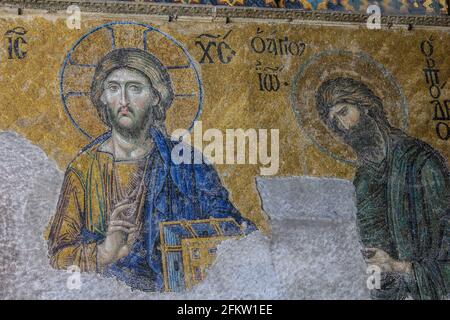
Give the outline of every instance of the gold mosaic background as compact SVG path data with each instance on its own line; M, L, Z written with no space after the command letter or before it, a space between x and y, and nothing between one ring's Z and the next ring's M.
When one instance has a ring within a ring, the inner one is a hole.
M202 117L203 129L216 128L224 131L228 128L280 129L280 166L277 176L304 175L352 179L354 168L335 160L319 151L300 130L290 104L290 97L292 80L301 64L313 55L325 50L340 49L355 52L363 51L380 63L394 76L406 97L409 108L409 126L408 133L427 142L437 149L449 160L450 154L450 140L444 141L436 137L435 124L432 120L434 112L423 72L425 59L420 50L420 43L432 36L434 48L433 56L440 71L440 83L444 84L450 76L450 30L438 29L413 29L369 30L363 26L324 26L260 23L231 23L227 24L191 21L162 22L157 20L136 18L132 21L146 23L170 35L184 45L196 62L201 60L204 51L195 42L200 34L224 35L231 30L225 41L237 53L228 64L221 63L212 48L210 52L216 63L199 64L204 90L204 100ZM88 141L72 124L63 109L59 89L59 72L66 53L80 37L91 29L102 24L122 19L83 16L80 30L67 28L66 19L32 16L14 18L6 16L0 19L0 35L4 37L0 50L0 130L16 131L44 150L62 171ZM216 165L217 169L226 188L230 191L231 199L243 215L251 219L264 230L268 230L267 217L262 210L254 179L259 175L259 165ZM253 52L251 42L259 27L262 36L287 37L293 41L306 43L304 54L297 56ZM260 91L256 69L257 61L266 66L284 66L279 74L282 84L277 92ZM8 44L5 32L19 26L27 29L26 38L27 44L21 45L27 52L24 59L8 59ZM191 116L189 109L171 108L168 127L186 123L186 118ZM101 52L107 49L99 42L91 46L92 51L80 52L81 58L90 59L95 52ZM169 60L175 58L167 46L162 45L160 54ZM94 119L86 124L94 132L103 132ZM450 90L444 85L440 100L450 99ZM192 83L192 76L184 75L179 83ZM124 41L134 41L126 36ZM305 89L304 95L312 94Z

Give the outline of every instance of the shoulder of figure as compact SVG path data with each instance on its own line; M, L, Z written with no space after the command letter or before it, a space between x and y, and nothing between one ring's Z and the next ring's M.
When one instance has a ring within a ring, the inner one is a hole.
M87 148L83 148L68 165L66 172L73 171L77 173L82 174L87 171L87 169L91 166L92 162L96 160L98 156L97 154L98 148L102 143L93 144L88 146Z
M427 165L436 165L447 171L447 166L446 162L440 152L438 151L426 142L417 138L409 136L405 134L401 139L401 143L399 145L399 150L407 155L410 160L414 162L421 168Z
M193 146L183 141L172 140L169 138L167 138L167 142L168 150L173 150L173 148L177 148L178 150L182 149L183 151L188 153L187 159L189 159L189 161L178 164L191 169L195 169L214 170L213 166L209 163L207 158L203 155L201 151L197 149Z
M428 145L427 145L429 149L427 151L425 159L423 162L422 168L422 172L425 170L431 172L435 172L433 173L439 172L448 179L450 179L450 173L449 168L445 159L437 150Z
M177 147L181 149L189 155L187 162L175 163L172 160L171 167L171 172L183 177L183 180L187 180L194 179L196 188L200 190L206 190L210 193L222 193L223 191L222 184L218 174L214 167L204 158L202 152L195 148L191 145L182 141L175 141L171 140L169 143L171 148ZM179 179L174 179L177 181L182 181Z

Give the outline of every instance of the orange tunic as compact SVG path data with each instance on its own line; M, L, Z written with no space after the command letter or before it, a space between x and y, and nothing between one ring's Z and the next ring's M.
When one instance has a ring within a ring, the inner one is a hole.
M115 161L111 153L99 150L101 146L96 145L77 156L67 168L57 207L57 211L51 222L48 238L50 260L53 267L59 269L64 269L75 264L83 271L98 271L97 264L97 244L105 236L110 215L116 203L136 193L137 189L142 181L143 174L145 169L146 158L133 161Z

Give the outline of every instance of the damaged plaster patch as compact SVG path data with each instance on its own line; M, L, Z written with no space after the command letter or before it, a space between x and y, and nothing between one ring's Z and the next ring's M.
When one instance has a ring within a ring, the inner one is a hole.
M354 190L353 184L349 181L340 179L305 177L270 177L268 178L257 178L257 188L260 194L265 212L269 215L272 230L271 245L272 260L274 264L275 272L279 277L281 285L284 290L284 299L369 299L369 293L366 284L366 266L361 253L362 248L356 226L355 216L356 212Z
M355 205L355 193L353 184L348 180L333 178L320 178L303 176L301 177L260 177L256 179L257 185L257 189L263 202L263 206L266 213L268 213L271 219L279 221L284 220L329 221L338 222L350 222L355 221L356 208Z
M218 247L216 260L207 272L206 280L195 288L195 292L201 293L205 293L210 290L218 294L214 298L219 299L281 299L285 298L277 275L273 267L270 249L270 239L262 234L259 230L241 239L223 241Z
M270 238L257 231L242 239L225 241L218 248L216 261L208 271L206 280L187 293L147 293L135 291L114 279L94 274L81 274L81 289L71 289L66 285L71 275L65 271L54 270L50 267L47 256L47 249L43 234L55 210L64 174L44 152L16 133L10 132L0 132L0 178L0 299L241 299L344 298L366 298L364 264L359 252L359 244L354 224L354 206L347 196L353 192L348 181L334 181L315 178L282 178L258 179L258 189L266 212L270 215L273 232ZM336 192L348 192L337 202ZM336 211L330 217L329 212L334 206Z
M81 290L68 290L67 283L70 275L65 271L51 270L47 256L47 248L43 235L49 221L54 214L64 173L57 169L56 163L50 160L42 150L17 134L12 132L0 132L0 143L2 147L0 153L0 210L0 299L103 299L136 298L145 297L145 295L131 292L129 288L111 279L106 279L94 274L81 274Z
M42 150L14 132L0 132L0 143L2 147L0 155L0 238L0 299L180 299L204 299L275 298L279 296L270 266L268 239L258 232L237 243L224 243L223 248L218 250L218 258L213 270L202 284L189 292L181 293L147 293L132 290L126 285L112 278L106 278L99 275L82 273L80 289L69 289L67 283L72 275L64 271L51 269L47 256L47 248L43 235L48 224L55 211L64 175ZM241 269L236 273L238 265Z

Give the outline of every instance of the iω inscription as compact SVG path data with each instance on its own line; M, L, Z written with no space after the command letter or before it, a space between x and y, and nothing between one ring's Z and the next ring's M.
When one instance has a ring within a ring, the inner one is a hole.
M224 35L201 34L196 38L199 39L195 41L195 45L201 48L202 52L202 56L198 63L203 64L207 63L210 64L215 63L218 59L221 64L227 64L231 62L233 58L236 54L236 51L232 49L230 45L225 41L232 31L231 29Z
M282 65L275 67L263 66L261 62L258 59L255 69L257 73L258 77L259 90L268 92L272 91L275 92L279 90L282 82L280 81L279 76L284 66ZM282 83L286 86L290 84L287 81Z
M445 99L441 98L441 91L447 82L440 84L439 75L440 69L437 67L435 59L433 59L434 46L432 37L430 35L430 38L421 42L420 48L422 53L425 57L426 65L423 70L425 77L426 84L429 85L429 94L432 100L430 102L434 107L434 112L433 121L437 122L436 125L436 133L439 138L443 140L448 140L450 137L450 129L448 121L450 121L450 99Z

